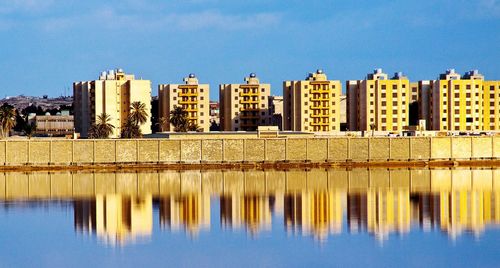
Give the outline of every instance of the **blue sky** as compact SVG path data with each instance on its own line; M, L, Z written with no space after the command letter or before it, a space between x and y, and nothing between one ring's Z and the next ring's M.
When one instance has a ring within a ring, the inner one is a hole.
M256 72L262 82L272 83L273 94L282 94L282 81L303 79L308 72L321 68L334 80L361 79L374 68L381 67L388 73L403 71L413 80L433 79L446 68L455 68L461 73L476 68L490 80L500 80L500 0L371 1L359 0L344 1L294 0L283 1L273 0L240 1L230 0L103 0L1 0L0 8L0 97L21 94L58 96L75 81L96 79L100 71L119 67L139 77L152 80L154 95L158 83L180 83L189 72L196 73L201 83L211 83L211 99L218 99L218 83L240 83L249 72Z

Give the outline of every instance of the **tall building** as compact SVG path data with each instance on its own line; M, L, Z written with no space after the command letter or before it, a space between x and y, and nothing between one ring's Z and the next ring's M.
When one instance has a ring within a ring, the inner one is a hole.
M210 114L209 110L210 106L209 95L209 84L199 84L195 74L189 74L189 76L184 79L185 84L161 84L158 86L159 106L159 114L158 118L166 118L167 123L163 130L166 131L174 131L174 126L170 124L170 113L175 107L179 106L185 109L188 113L188 118L191 123L197 124L202 132L208 132L210 127Z
M283 130L283 96L270 96L269 99L269 112L271 116L271 122L270 124L274 126L278 126L280 130Z
M433 130L442 131L467 131L498 130L500 125L500 81L485 81L483 76L476 70L471 71L466 73L463 77L453 69L449 69L445 73L440 75L438 80L432 81L432 86L430 97L430 102L422 101L421 106L428 106L429 113L425 119L432 122L431 126Z
M120 136L121 130L125 124L130 113L130 107L132 102L140 102L146 105L145 109L148 114L146 122L140 126L142 134L152 134L150 113L151 107L151 83L149 80L135 79L134 75L124 73L122 69L117 69L106 72L102 72L98 80L75 82L73 83L74 105L74 119L76 132L80 133L82 137L87 137L89 128L92 124L96 123L97 117L104 113L110 116L110 123L115 127L111 137L115 138Z
M365 131L369 130L386 131L403 131L409 124L409 104L411 95L410 88L410 81L400 72L396 73L393 78L388 79L388 75L382 72L382 69L376 69L372 74L368 74L366 80L350 80L346 82L347 100L347 115L348 129L352 131Z
M315 73L310 73L306 79L301 81L286 81L283 83L284 105L284 130L312 132L317 132L340 131L340 107L341 81L327 80L327 75L320 69Z
M251 73L250 76L245 78L245 84L222 84L219 86L220 96L220 122L222 131L255 131L259 125L269 125L271 122L271 116L269 112L269 108L270 84L261 84L256 74Z

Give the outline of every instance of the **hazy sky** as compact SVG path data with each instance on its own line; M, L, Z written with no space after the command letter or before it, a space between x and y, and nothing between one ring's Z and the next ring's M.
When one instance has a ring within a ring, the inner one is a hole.
M159 83L180 83L189 72L196 73L201 83L211 83L211 99L218 98L218 83L240 83L249 72L256 72L262 82L271 83L273 94L282 94L282 81L303 79L307 73L322 67L330 78L338 80L361 79L374 68L381 67L388 73L403 71L413 80L433 79L446 68L455 68L461 73L476 68L489 79L500 80L500 0L369 1L359 0L342 1L296 0L281 1L273 0L240 1L232 0L106 0L0 0L0 97L21 94L58 96L75 81L96 79L101 70L120 68L139 77L152 80L154 96Z

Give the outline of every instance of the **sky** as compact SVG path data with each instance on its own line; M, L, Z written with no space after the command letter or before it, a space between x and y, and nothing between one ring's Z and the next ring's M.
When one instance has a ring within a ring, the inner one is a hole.
M425 1L415 0L387 1L290 0L286 1L270 0L239 1L233 0L85 0L0 0L0 98L21 94L58 96L71 93L73 81L96 80L102 70L121 68L137 77L152 80L153 96L157 93L157 84L180 83L190 73L195 73L201 82L211 84L211 99L218 100L218 85L222 83L242 83L245 76L252 72L256 73L262 83L271 83L273 95L282 95L282 80L303 80L307 73L322 68L331 80L362 79L376 68L383 68L388 75L401 70L413 81L434 79L448 68L454 68L462 74L472 69L478 69L489 80L500 80L500 0L439 0Z

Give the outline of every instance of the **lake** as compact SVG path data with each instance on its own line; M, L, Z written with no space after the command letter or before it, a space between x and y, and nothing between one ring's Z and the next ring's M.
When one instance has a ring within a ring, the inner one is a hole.
M332 169L313 169L309 170L231 170L145 171L114 173L77 172L0 173L0 267L68 267L111 266L131 267L170 266L198 267L225 266L251 267L358 266L390 267L409 266L416 267L469 266L500 267L500 170L490 169L361 169L348 170Z

